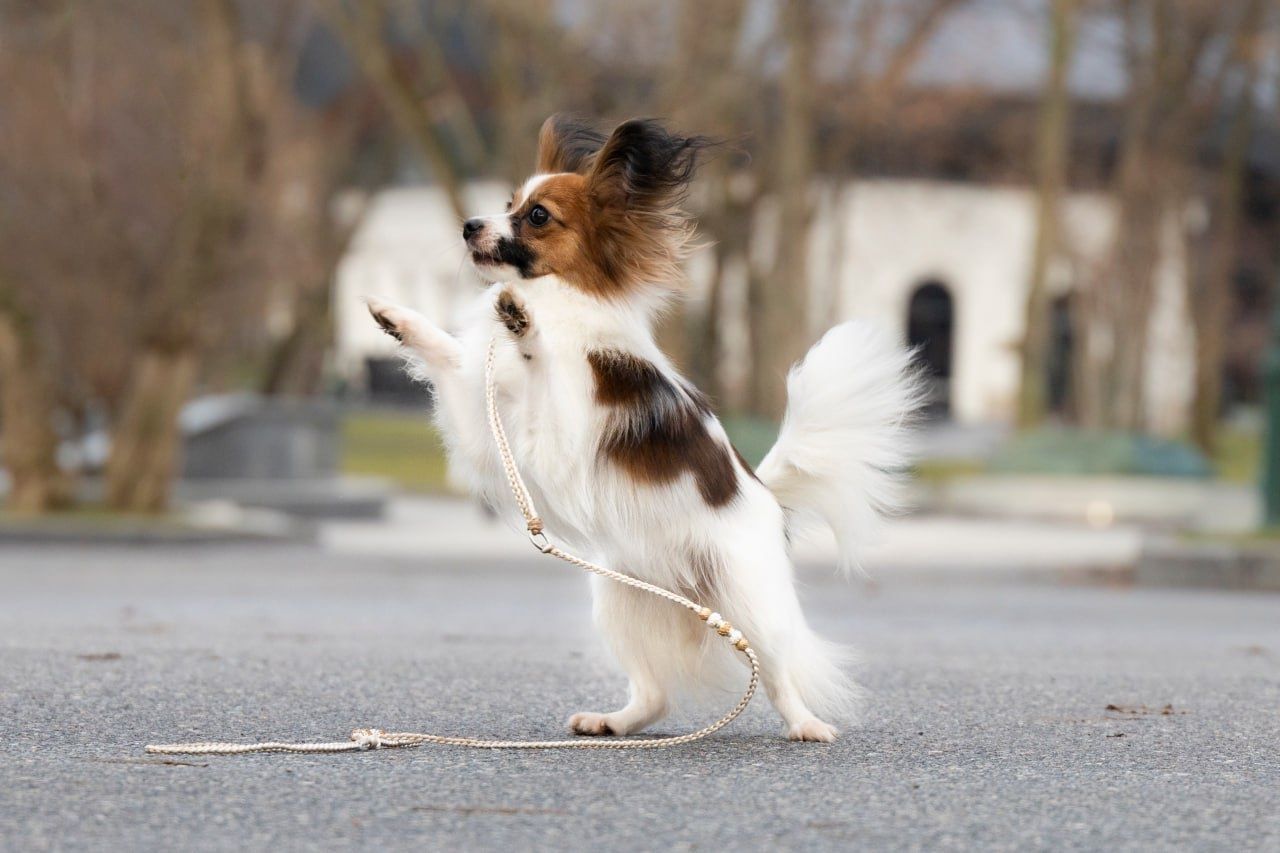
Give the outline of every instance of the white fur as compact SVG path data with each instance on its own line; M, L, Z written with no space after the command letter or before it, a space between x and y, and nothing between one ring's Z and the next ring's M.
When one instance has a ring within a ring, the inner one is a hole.
M690 475L658 488L637 483L597 455L607 412L594 401L594 379L585 355L594 348L621 349L653 363L679 384L675 370L656 346L651 330L653 305L638 298L608 302L585 295L553 277L491 285L477 300L457 339L414 312L371 299L369 308L399 331L437 391L437 418L452 459L475 489L499 507L514 511L484 413L484 359L490 338L500 339L497 378L499 404L515 456L551 536L587 557L665 587L707 597L704 602L741 629L761 658L765 689L793 739L832 741L836 730L818 717L849 719L859 692L842 669L845 653L820 639L807 626L795 592L784 530L784 512L770 488L738 469L739 496L719 509L707 506ZM868 514L886 508L891 496L876 469L901 461L891 448L908 394L899 387L907 357L859 326L831 332L792 376L793 407L770 463L771 483L784 492L788 505L826 510L845 541L865 528ZM692 615L650 595L592 577L595 621L630 677L630 701L618 712L574 714L570 727L583 734L630 734L663 718L673 698L701 684L741 685L737 658ZM493 302L504 287L522 301L530 319L530 330L516 341L496 319ZM691 553L714 555L719 567L709 588L690 563ZM709 417L705 426L718 441L729 443L718 421ZM836 510L843 506L854 516L847 526Z
M790 372L787 379L788 406L777 441L760 465L758 473L784 507L795 512L818 517L830 525L839 546L842 569L859 568L859 548L876 540L883 517L902 507L904 477L910 462L910 422L921 401L921 385L910 369L910 353L895 342L884 330L868 322L852 321L832 328Z

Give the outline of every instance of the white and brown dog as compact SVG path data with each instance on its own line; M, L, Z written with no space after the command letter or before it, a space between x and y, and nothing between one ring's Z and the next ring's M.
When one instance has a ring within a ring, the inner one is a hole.
M903 429L917 399L906 350L870 326L850 322L830 330L788 377L789 406L778 441L756 472L737 454L704 396L678 374L653 340L654 317L676 289L693 226L680 207L705 140L674 135L652 120L626 121L607 135L559 115L546 121L540 134L537 173L515 192L505 213L467 220L462 230L472 260L489 285L455 337L413 311L371 298L368 305L376 321L407 348L437 395L436 416L453 464L467 474L476 491L501 508L512 504L486 420L484 364L489 341L498 336L497 392L516 460L552 534L606 565L673 590L723 613L749 638L761 661L764 685L792 740L832 741L838 732L825 720L850 719L859 690L842 669L843 651L817 637L807 625L794 590L786 527L795 516L818 515L834 529L847 566L879 516L896 506L904 456ZM630 588L592 577L596 620L630 679L629 701L619 711L574 713L568 726L583 735L627 735L657 722L684 688L720 681L733 656L689 612Z

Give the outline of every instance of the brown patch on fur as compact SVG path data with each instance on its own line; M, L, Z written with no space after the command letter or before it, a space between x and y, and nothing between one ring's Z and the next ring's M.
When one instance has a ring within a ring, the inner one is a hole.
M528 197L514 196L510 208L514 244L531 259L527 266L520 265L521 276L532 277L554 274L587 293L606 298L618 297L638 288L672 288L681 278L681 263L688 254L695 226L680 207L694 174L698 153L712 143L700 137L683 137L671 133L654 120L631 120L620 125L607 137L572 119L554 116L544 124L539 138L538 174L550 175ZM535 226L528 220L528 212L540 204L552 217L545 225Z
M584 121L564 114L556 114L549 117L540 128L537 161L537 173L585 172L590 166L595 156L608 138Z
M639 482L651 485L669 484L685 472L692 473L702 498L712 507L720 507L734 499L739 491L737 475L728 449L707 431L699 405L672 382L652 363L623 352L595 350L587 354L594 375L596 401L614 410L600 448L600 454Z
M513 238L533 255L533 261L528 273L530 277L554 274L573 286L590 293L605 296L614 292L602 269L595 262L589 246L594 232L593 215L585 178L577 174L566 173L554 175L541 182L527 198L519 198L512 214ZM527 219L530 209L540 205L548 211L551 220L540 227L533 226Z

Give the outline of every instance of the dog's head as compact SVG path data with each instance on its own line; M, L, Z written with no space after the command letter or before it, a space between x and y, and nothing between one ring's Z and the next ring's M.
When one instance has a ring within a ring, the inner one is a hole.
M651 118L623 122L607 136L579 121L558 114L545 121L540 132L536 174L517 189L503 214L467 219L462 228L474 266L488 281L553 275L586 293L609 299L639 290L670 287L679 277L679 266L689 248L694 226L680 207L694 174L699 152L712 143L701 137L679 137Z

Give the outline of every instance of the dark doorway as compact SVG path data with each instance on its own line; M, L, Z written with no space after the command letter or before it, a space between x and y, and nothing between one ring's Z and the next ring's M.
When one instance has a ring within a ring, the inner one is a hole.
M1074 331L1073 300L1069 294L1054 299L1050 311L1049 346L1047 368L1047 399L1049 412L1068 420L1074 416L1073 369Z
M949 290L942 282L931 280L920 285L911 296L907 328L908 345L917 351L917 360L923 369L929 385L926 412L929 416L942 418L950 415L950 390L952 371L954 320L954 302Z

